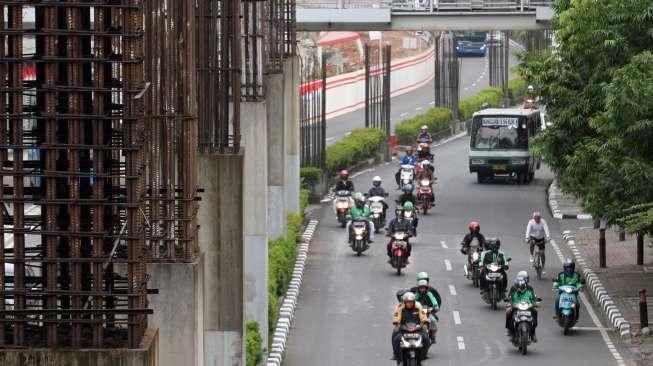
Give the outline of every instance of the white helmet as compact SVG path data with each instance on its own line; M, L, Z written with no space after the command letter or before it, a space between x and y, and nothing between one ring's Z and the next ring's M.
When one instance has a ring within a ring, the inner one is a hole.
M404 303L408 301L415 301L415 294L411 292L407 292L402 296L402 300Z
M426 130L429 128L425 125L424 124L421 128L421 130Z
M528 284L529 282L529 275L527 271L523 271L523 270L519 272L518 273L516 277L519 278L523 278L526 283Z
M374 178L373 176L372 182L382 182L382 180L380 176L375 176Z
M534 87L532 85L528 85L527 90L529 91L527 92L532 92L534 91Z

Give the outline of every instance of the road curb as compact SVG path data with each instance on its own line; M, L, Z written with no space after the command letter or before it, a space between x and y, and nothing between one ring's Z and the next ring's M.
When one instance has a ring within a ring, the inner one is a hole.
M289 287L280 308L279 315L267 359L266 366L277 366L281 365L286 347L286 344L292 324L300 290L306 261L308 255L309 247L319 222L318 220L310 220L301 236L301 240L297 251L297 255Z
M630 324L623 316L621 312L615 304L608 292L596 274L587 263L577 247L571 231L567 230L562 233L562 237L566 245L573 254L575 258L576 263L582 268L582 272L585 278L587 288L591 289L590 293L597 304L599 304L604 315L609 321L617 332L622 340L629 340L631 336L631 329Z
M549 186L547 190L547 199L550 211L553 217L560 220L569 219L592 220L592 215L588 214L573 214L563 213L559 208L558 201L554 198L551 197L554 196L553 192L558 189L555 179Z

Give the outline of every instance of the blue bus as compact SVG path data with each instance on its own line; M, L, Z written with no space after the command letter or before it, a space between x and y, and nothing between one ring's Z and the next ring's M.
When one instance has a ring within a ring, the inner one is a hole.
M471 32L458 33L455 35L456 47L456 52L459 57L470 56L483 57L486 55L488 43L488 37L486 32L477 32L469 31Z

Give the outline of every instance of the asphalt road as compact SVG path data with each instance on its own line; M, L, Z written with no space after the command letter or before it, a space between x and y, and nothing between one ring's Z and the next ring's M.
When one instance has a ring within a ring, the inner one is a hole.
M393 128L396 123L422 113L428 108L433 106L434 96L434 80L415 90L405 94L399 95L391 99L391 124ZM460 98L463 99L471 96L477 93L481 90L489 86L489 78L487 58L473 57L460 58L462 63L460 86ZM329 119L327 122L327 144L333 143L345 136L352 129L364 127L364 109L360 109L344 115ZM515 51L511 49L511 66L517 64L517 59L514 53Z
M498 182L479 185L467 169L468 138L464 137L436 148L437 207L426 216L422 215L410 265L402 276L398 276L386 261L385 249L386 237L378 233L375 242L363 256L357 258L346 243L346 234L337 224L329 204L325 204L311 214L321 220L307 262L299 302L284 362L284 366L392 365L390 340L392 315L396 302L394 295L397 290L414 285L416 272L429 271L431 282L443 296L443 306L440 312L438 343L430 349L430 358L423 365L518 365L526 363L530 366L571 365L619 365L613 354L624 350L606 346L607 332L590 319L587 307L583 304L579 328L566 338L553 320L551 279L561 269L561 262L550 245L547 249L547 273L542 281L538 281L531 272L531 283L543 301L539 312L538 343L530 346L528 356L522 356L510 343L505 335L503 310L493 311L481 300L478 292L463 275L464 256L459 253L459 244L469 220L480 220L482 234L501 238L503 248L513 259L508 273L512 279L519 270L528 269L528 250L523 242L524 228L533 210L541 210L550 227L555 242L561 243L559 222L548 215L545 191L553 176L546 170L537 171L535 182L527 186ZM353 180L359 190L368 189L372 176L381 175L385 188L391 188L391 199L397 195L391 183L396 163L363 172Z

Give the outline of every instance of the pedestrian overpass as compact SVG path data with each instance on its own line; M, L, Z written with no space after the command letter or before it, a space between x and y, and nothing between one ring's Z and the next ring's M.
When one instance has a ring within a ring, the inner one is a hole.
M344 30L468 30L534 30L547 28L553 16L552 0L297 0L297 28L301 31Z

